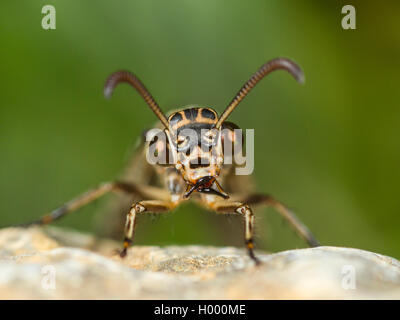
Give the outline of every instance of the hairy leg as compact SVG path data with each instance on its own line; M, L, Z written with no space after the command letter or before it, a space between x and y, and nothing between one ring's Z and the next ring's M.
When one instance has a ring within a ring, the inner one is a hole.
M152 197L163 198L167 197L164 190L148 186L144 187L129 183L119 182L106 182L93 189L86 192L71 200L60 207L54 210L37 220L19 225L25 227L32 225L43 225L48 224L65 216L69 213L74 211L112 191L121 191L133 194L137 194L142 197Z
M121 257L125 257L127 253L127 250L133 241L135 229L136 221L137 214L148 213L165 213L171 210L177 206L177 203L175 202L163 200L148 200L146 201L141 201L133 204L131 208L126 217L124 236L123 248L120 254Z
M231 214L233 213L238 214L244 217L245 241L246 248L250 257L256 264L260 263L259 259L255 256L254 251L254 216L252 211L248 204L243 202L227 200L220 200L213 202L209 202L205 205L210 209L218 213L225 214Z
M247 204L256 206L257 205L264 205L273 207L288 223L292 226L299 236L303 238L311 247L315 247L320 245L319 243L309 229L297 218L295 214L280 202L268 195L264 194L254 194L245 198L244 200Z

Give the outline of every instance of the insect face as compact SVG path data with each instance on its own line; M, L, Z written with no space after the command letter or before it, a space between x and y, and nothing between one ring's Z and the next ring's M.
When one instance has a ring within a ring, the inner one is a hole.
M202 181L200 188L204 187L212 187L206 184L211 184L220 173L223 157L220 129L214 128L218 120L216 112L210 108L189 108L174 113L168 118L169 124L169 139L172 151L174 156L176 167L182 175L183 179L191 185L195 185Z

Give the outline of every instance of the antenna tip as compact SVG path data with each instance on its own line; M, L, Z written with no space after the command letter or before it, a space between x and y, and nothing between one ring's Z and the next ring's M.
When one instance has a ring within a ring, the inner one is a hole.
M111 87L107 86L105 86L103 92L104 96L106 99L110 99L113 91Z
M296 78L297 82L298 82L302 85L304 85L306 80L305 77L304 73L301 71L296 75Z

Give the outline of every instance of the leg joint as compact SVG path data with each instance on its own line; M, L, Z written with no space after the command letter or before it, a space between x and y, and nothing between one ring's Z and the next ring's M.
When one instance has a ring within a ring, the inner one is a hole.
M235 211L240 214L246 216L251 216L253 215L252 211L248 205L247 204L243 204L238 207L237 207Z
M141 213L145 211L146 209L139 201L138 203L134 203L131 208L130 213L134 214L139 213Z

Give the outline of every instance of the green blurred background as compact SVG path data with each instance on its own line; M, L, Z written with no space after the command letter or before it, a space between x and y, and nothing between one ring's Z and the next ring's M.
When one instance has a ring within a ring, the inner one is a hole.
M112 179L120 173L136 137L155 122L155 117L136 92L127 86L121 86L109 102L102 97L104 79L112 72L122 68L134 71L151 91L165 111L192 103L213 107L221 112L242 84L265 61L278 56L291 57L301 65L306 75L306 86L299 86L286 72L275 73L266 78L229 118L244 128L255 128L255 175L259 191L271 193L291 207L325 245L348 246L370 250L400 258L400 201L398 192L400 176L400 117L398 79L400 68L400 3L371 1L238 1L234 0L124 1L20 1L1 1L0 8L1 72L0 89L0 226L23 222L34 219L90 187ZM230 220L188 204L155 222L139 223L136 239L139 244L180 244L243 245L243 230ZM274 251L305 246L274 211L264 209L257 212L257 248ZM94 219L104 200L90 205L56 224L92 232ZM57 30L41 29L41 7L46 4L53 4L57 11ZM342 30L341 7L352 3L357 9L357 30Z

